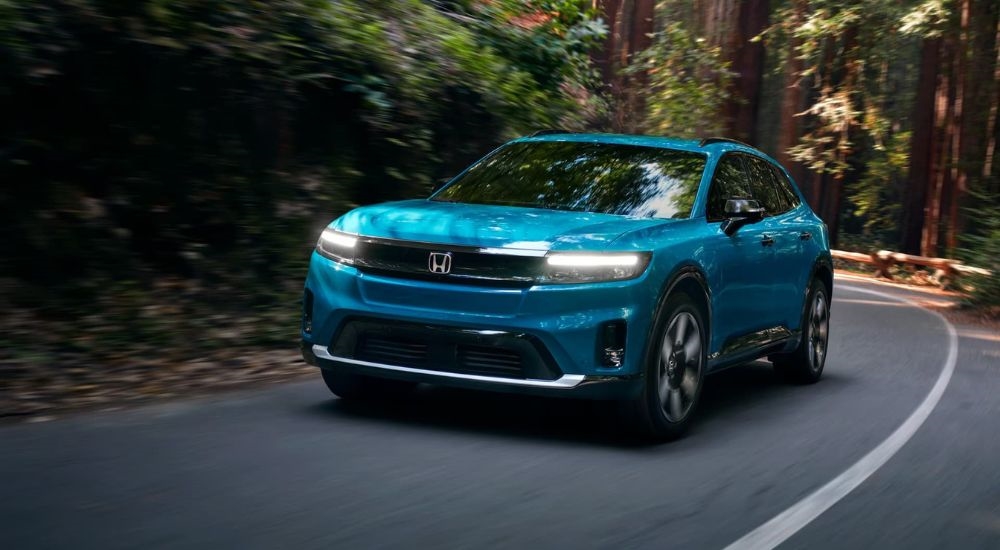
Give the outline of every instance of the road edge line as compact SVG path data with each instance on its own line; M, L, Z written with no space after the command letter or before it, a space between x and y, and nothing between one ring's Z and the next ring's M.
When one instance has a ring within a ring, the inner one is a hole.
M923 307L909 299L874 290L848 285L837 285L846 290L870 294L907 304L936 316L946 327L949 338L949 350L943 367L934 385L921 403L901 425L880 444L835 478L744 536L727 546L724 550L770 550L778 546L810 523L854 490L892 458L913 436L936 407L950 382L956 366L958 353L958 337L955 327L941 314Z

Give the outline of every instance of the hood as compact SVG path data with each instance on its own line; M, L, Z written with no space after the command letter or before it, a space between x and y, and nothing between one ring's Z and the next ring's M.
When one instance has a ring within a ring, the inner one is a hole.
M361 207L349 212L331 224L333 229L365 236L468 246L544 250L599 250L605 248L616 239L627 232L673 222L666 219L632 218L607 214L550 210L530 208L456 203L419 199Z

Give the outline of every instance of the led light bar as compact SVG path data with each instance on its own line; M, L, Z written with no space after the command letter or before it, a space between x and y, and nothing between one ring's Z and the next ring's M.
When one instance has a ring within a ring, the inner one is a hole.
M576 254L568 253L566 254L552 254L547 257L547 262L549 266L566 267L631 267L637 265L640 259L637 254Z
M353 248L357 242L357 237L338 232L328 228L323 231L321 238L324 242L337 246L345 248Z

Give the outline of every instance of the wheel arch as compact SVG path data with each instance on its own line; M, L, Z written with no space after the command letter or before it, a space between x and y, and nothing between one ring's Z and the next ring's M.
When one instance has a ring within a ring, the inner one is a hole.
M660 292L650 325L649 333L646 340L646 350L653 339L656 322L666 301L676 292L683 292L692 298L701 309L706 326L706 338L709 344L712 327L711 289L708 283L708 279L701 267L693 263L683 264L675 269L667 279Z
M808 281L810 284L815 279L819 279L826 285L828 302L832 300L833 284L833 268L832 261L829 255L821 255L814 261ZM808 293L808 285L805 292Z
M817 279L821 281L826 285L828 306L832 303L833 281L833 267L831 257L827 254L818 256L814 261L810 273L803 290L802 299L802 304L799 319L799 328L801 329L802 320L805 319L806 310L809 306L809 297L812 281Z

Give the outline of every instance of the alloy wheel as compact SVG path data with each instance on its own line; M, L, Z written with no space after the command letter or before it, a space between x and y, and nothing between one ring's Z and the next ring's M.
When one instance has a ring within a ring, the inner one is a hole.
M671 319L664 334L660 354L658 373L658 389L659 401L665 415L670 422L681 422L689 413L696 397L702 366L702 340L700 328L694 316L689 311L678 311Z
M814 295L813 303L811 307L809 322L808 346L807 350L811 368L815 371L823 367L825 358L829 333L829 310L825 294L821 291L816 291Z

